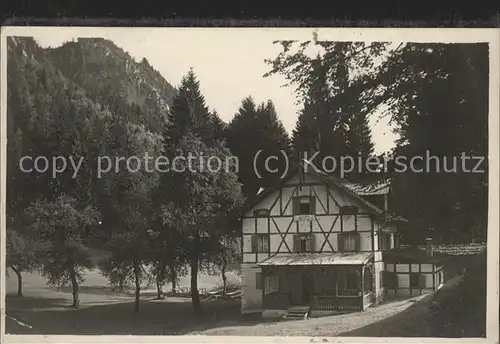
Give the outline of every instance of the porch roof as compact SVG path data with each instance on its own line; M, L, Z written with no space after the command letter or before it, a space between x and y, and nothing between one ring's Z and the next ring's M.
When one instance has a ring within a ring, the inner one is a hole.
M260 266L286 266L325 265L365 265L373 256L373 252L349 253L341 253L337 252L335 253L315 253L297 254L299 253L291 254L279 254L271 257L259 263Z

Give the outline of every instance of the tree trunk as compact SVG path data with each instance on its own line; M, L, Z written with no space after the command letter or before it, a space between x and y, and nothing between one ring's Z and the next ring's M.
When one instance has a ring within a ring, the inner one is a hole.
M79 295L79 287L78 283L75 268L73 263L70 267L70 277L72 286L73 302L72 307L78 308L80 304Z
M164 259L162 259L159 263L160 263L160 265L157 277L157 299L160 300L164 299L163 287L164 281L165 283L166 267L166 263Z
M140 263L137 259L134 262L134 266L135 286L135 295L134 312L137 313L139 312L140 294L140 289L141 291L140 284Z
M20 269L14 268L16 267L11 266L11 268L15 273L17 277L18 283L17 296L19 297L23 297L23 286L22 275Z
M160 300L164 299L163 292L163 282L159 279L161 278L157 277L157 282L156 280L157 288L157 299Z
M196 314L201 314L203 311L200 300L197 283L198 271L198 253L195 249L193 253L192 252L190 266L191 264L191 296L193 309Z
M226 271L227 269L227 261L224 256L223 258L221 270L222 277L223 283L223 292L222 292L224 296L226 295L227 281Z
M175 265L176 264L172 264L170 272L170 277L172 285L172 294L174 295L176 294L177 280L177 273Z
M120 278L119 281L119 287L118 287L120 292L123 292L125 289L125 280L124 278Z

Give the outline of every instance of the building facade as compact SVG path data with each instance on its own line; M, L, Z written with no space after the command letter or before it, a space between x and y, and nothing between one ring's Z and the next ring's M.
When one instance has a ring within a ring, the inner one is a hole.
M445 282L445 274L444 264L445 260L441 257L434 255L432 249L432 242L429 238L426 248L413 247L405 248L401 248L385 251L383 257L385 267L383 278L383 283L386 290L386 296L393 297L409 296L411 297L421 295L438 290Z
M386 185L363 186L342 182L320 172L300 168L286 176L279 185L272 189L263 190L249 206L243 217L242 226L243 259L242 266L243 286L242 313L265 312L283 313L292 307L307 307L312 313L361 310L382 300L384 293L382 273L385 268L381 252L395 248L397 228L406 220L388 213L388 197L391 188Z

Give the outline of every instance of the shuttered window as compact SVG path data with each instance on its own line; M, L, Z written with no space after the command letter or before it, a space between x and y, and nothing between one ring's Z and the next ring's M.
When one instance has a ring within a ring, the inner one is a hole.
M314 235L312 234L295 234L293 238L294 240L294 245L293 243L294 248L293 251L298 253L313 252L315 251L314 239Z
M355 232L342 232L344 233L339 233L337 234L338 244L338 250L341 252L358 252L360 249L360 237L359 233Z
M295 197L292 199L293 213L295 215L312 215L316 213L316 198L313 196L298 196L300 197Z

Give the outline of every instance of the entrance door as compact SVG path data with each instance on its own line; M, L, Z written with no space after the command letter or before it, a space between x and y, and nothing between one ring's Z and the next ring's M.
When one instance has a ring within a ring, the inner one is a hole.
M302 302L304 305L308 305L311 303L312 299L312 295L314 292L314 276L311 269L307 268L303 268L302 275Z

